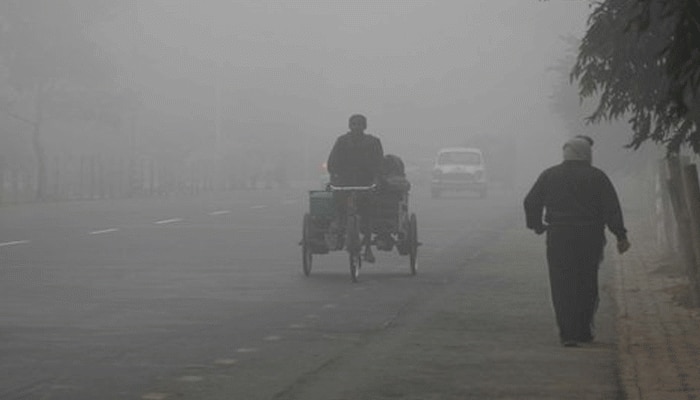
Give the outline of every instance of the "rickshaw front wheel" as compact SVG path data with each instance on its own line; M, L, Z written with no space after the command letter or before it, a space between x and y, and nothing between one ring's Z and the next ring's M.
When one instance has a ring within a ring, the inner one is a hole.
M358 280L359 274L362 262L360 252L361 254L361 247L359 227L359 221L357 216L348 216L346 224L346 248L349 255L350 272L352 280L355 284Z

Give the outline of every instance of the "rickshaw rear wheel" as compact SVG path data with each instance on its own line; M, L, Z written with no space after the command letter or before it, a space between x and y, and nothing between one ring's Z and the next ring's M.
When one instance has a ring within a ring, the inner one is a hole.
M302 262L303 272L305 276L309 276L311 272L312 266L313 257L310 244L311 217L307 212L304 216L303 223L302 251Z
M359 274L362 262L359 250L355 252L349 253L349 257L350 269L351 279L353 283L357 283L359 279Z
M417 272L417 252L419 244L418 239L417 223L417 219L416 214L412 213L409 220L409 235L408 239L409 243L409 253L410 267L411 275L415 275Z

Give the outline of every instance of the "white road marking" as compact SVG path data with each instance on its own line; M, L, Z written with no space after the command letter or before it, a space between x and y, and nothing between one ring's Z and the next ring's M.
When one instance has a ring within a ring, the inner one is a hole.
M210 212L209 215L214 216L228 214L232 211L226 210L220 210L218 211Z
M267 205L255 205L250 207L253 209L260 209L267 208Z
M238 353L253 353L258 351L258 349L256 348L240 348L235 351Z
M302 329L306 327L306 325L299 323L289 324L289 328L294 329Z
M95 235L107 233L110 233L118 231L118 229L116 228L107 228L109 229L97 230L93 231L88 234Z
M174 219L169 219L157 221L156 220L155 224L165 224L177 222L181 222L182 220L182 218L172 218Z
M26 244L30 242L27 240L20 240L18 241L12 241L8 242L0 243L0 247L10 246L15 245L22 244Z
M192 383L199 382L203 380L203 377L199 376L191 375L187 375L179 378L177 379L180 381L184 382L188 382Z
M277 341L281 340L281 337L276 335L271 335L264 338L265 341Z
M67 390L79 388L81 387L79 385L59 384L54 384L50 386L52 390Z
M232 365L238 362L236 361L238 360L229 358L227 359L218 359L214 361L215 364L220 365Z
M141 399L146 400L163 400L167 398L169 396L165 393L158 393L155 392L151 393L147 393L141 396Z

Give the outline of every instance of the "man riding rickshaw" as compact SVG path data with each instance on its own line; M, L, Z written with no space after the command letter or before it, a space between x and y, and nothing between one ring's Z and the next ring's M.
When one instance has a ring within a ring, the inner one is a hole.
M395 155L384 155L381 142L378 138L365 132L367 121L363 115L355 114L349 120L350 131L338 137L328 157L327 166L331 181L324 190L309 190L309 211L304 217L302 247L304 274L310 275L313 254L325 254L331 251L346 249L349 255L352 280L356 283L362 261L375 263L372 245L383 252L396 248L400 255L410 255L411 274L416 274L417 230L415 214L408 214L408 192L410 185L405 177L403 162Z
M367 125L366 117L360 114L354 114L349 119L349 127L350 131L338 137L328 157L327 168L330 175L330 183L334 186L369 186L378 182L381 171L383 159L383 149L380 139L365 132ZM358 210L363 222L361 228L363 236L362 244L364 248L363 259L369 263L374 263L375 259L371 248L372 200L371 195L365 195L358 197ZM336 222L342 227L345 222L342 218L346 213L346 199L347 193L339 191L333 194L336 207L336 213L342 220Z

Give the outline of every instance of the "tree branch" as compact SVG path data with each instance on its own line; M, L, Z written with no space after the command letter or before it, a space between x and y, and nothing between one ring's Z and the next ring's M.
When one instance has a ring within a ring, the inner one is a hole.
M11 117L16 119L20 121L33 126L37 124L39 122L37 122L21 116L13 112L9 112L8 110L7 114Z

